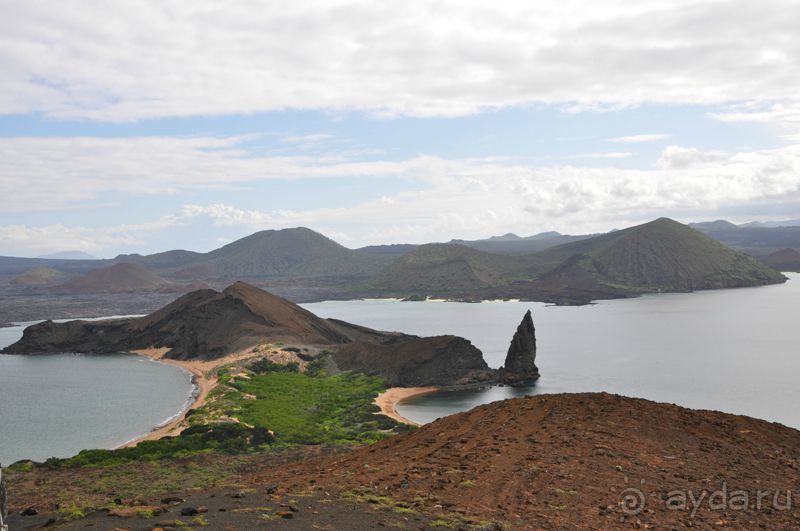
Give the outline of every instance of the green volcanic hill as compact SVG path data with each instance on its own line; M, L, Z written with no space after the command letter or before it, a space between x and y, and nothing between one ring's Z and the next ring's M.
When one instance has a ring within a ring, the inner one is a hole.
M192 263L173 272L176 277L196 279L213 278L301 278L324 277L368 277L388 264L393 258L353 251L306 227L280 230L267 230L258 232L203 255Z
M750 257L727 247L721 243L687 226L667 218L660 218L652 222L581 241L553 248L538 254L538 259L544 262L563 264L565 260L577 255L581 256L579 269L590 274L600 283L640 291L680 291L761 285L781 282L786 279L781 274Z
M550 248L540 252L524 256L497 255L454 244L435 244L422 246L402 257L370 280L369 287L381 293L399 296L445 296L460 298L522 297L538 300L575 303L601 298L614 298L658 291L683 291L760 285L783 282L785 278L780 273L744 254L733 250L694 229L669 219L663 218L642 225Z
M390 293L421 295L440 295L450 293L468 294L484 288L505 284L514 279L525 277L526 263L515 257L486 253L463 245L449 244L423 244L411 252L399 258L388 267L373 277L369 283L369 288Z

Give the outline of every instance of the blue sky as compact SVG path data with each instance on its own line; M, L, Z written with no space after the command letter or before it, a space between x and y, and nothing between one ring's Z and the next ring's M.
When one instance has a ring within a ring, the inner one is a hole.
M800 214L800 121L797 10L782 2L756 10L746 2L600 2L588 9L579 2L510 3L490 9L478 2L436 2L398 6L389 2L327 2L267 9L262 4L243 2L233 10L218 2L204 0L181 7L146 1L138 11L121 2L54 7L36 3L16 6L0 25L6 42L0 60L5 75L0 85L0 255L33 256L75 248L100 257L181 248L206 251L260 229L308 226L350 247L379 243L442 241L512 232L525 235L552 229L570 233L605 231L666 215L686 222L724 217L737 221L795 218Z

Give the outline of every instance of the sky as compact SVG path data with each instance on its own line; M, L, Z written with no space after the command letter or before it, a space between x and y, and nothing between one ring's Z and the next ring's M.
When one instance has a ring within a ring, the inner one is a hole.
M205 252L258 230L307 226L351 248L367 245L475 239L511 232L524 236L551 230L575 234L617 229L665 216L685 222L724 219L739 222L800 218L800 8L795 0L731 1L727 0L511 1L250 1L0 0L0 231L0 256L34 256L75 249L103 258L131 252L148 253L180 248Z

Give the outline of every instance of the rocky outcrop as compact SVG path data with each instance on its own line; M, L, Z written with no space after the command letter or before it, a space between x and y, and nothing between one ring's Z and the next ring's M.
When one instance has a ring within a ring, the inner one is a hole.
M175 359L213 359L256 344L266 342L330 345L340 345L351 341L350 337L337 326L286 300L242 282L238 282L219 292L209 289L198 290L187 294L150 315L141 318L98 321L72 321L64 323L45 322L26 328L22 339L4 350L9 353L28 354L51 352L108 353L149 348L171 348L166 356Z
M503 367L498 371L501 382L513 385L520 385L539 378L539 370L535 364L536 352L536 341L535 330L530 309L524 316L513 337Z
M399 335L379 340L361 340L344 346L332 354L338 368L345 370L355 370L385 378L390 385L404 387L466 385L480 383L492 383L496 381L496 371L488 367L483 358L481 351L464 338L449 335L432 337L422 337Z
M465 339L453 336L420 337L398 333L383 332L333 319L323 319L289 301L242 282L237 282L221 292L208 289L191 292L152 314L141 318L98 321L44 322L26 328L21 340L5 349L5 353L26 354L56 352L109 353L150 348L170 348L165 357L176 359L212 359L265 342L319 346L334 351L334 361L340 369L357 371L385 377L391 385L402 386L438 385L443 386L496 381L497 373L487 366L480 351Z

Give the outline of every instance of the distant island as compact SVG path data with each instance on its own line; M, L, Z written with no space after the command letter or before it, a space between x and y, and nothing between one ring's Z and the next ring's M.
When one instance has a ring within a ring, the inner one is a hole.
M351 250L307 228L261 231L207 253L176 250L144 256L136 254L120 255L112 260L43 259L0 257L0 291L11 304L0 310L0 321L69 317L79 310L75 296L79 295L83 315L118 313L144 313L154 310L182 293L204 287L220 289L240 279L297 302L382 297L422 300L431 297L462 301L494 299L519 299L564 304L585 304L594 300L629 297L642 294L767 285L786 281L779 271L799 270L800 240L800 227L741 227L725 222L688 226L663 217L652 222L604 234L571 236L549 231L524 238L511 234L481 240L415 245L380 245ZM784 246L754 258L721 242L752 250L753 240Z
M527 255L492 254L459 244L433 244L422 246L403 256L368 281L372 293L404 297L434 296L461 299L520 298L567 304L581 304L596 299L620 298L655 292L676 292L773 284L787 280L780 273L749 256L731 249L694 229L666 218L627 229L577 240Z

